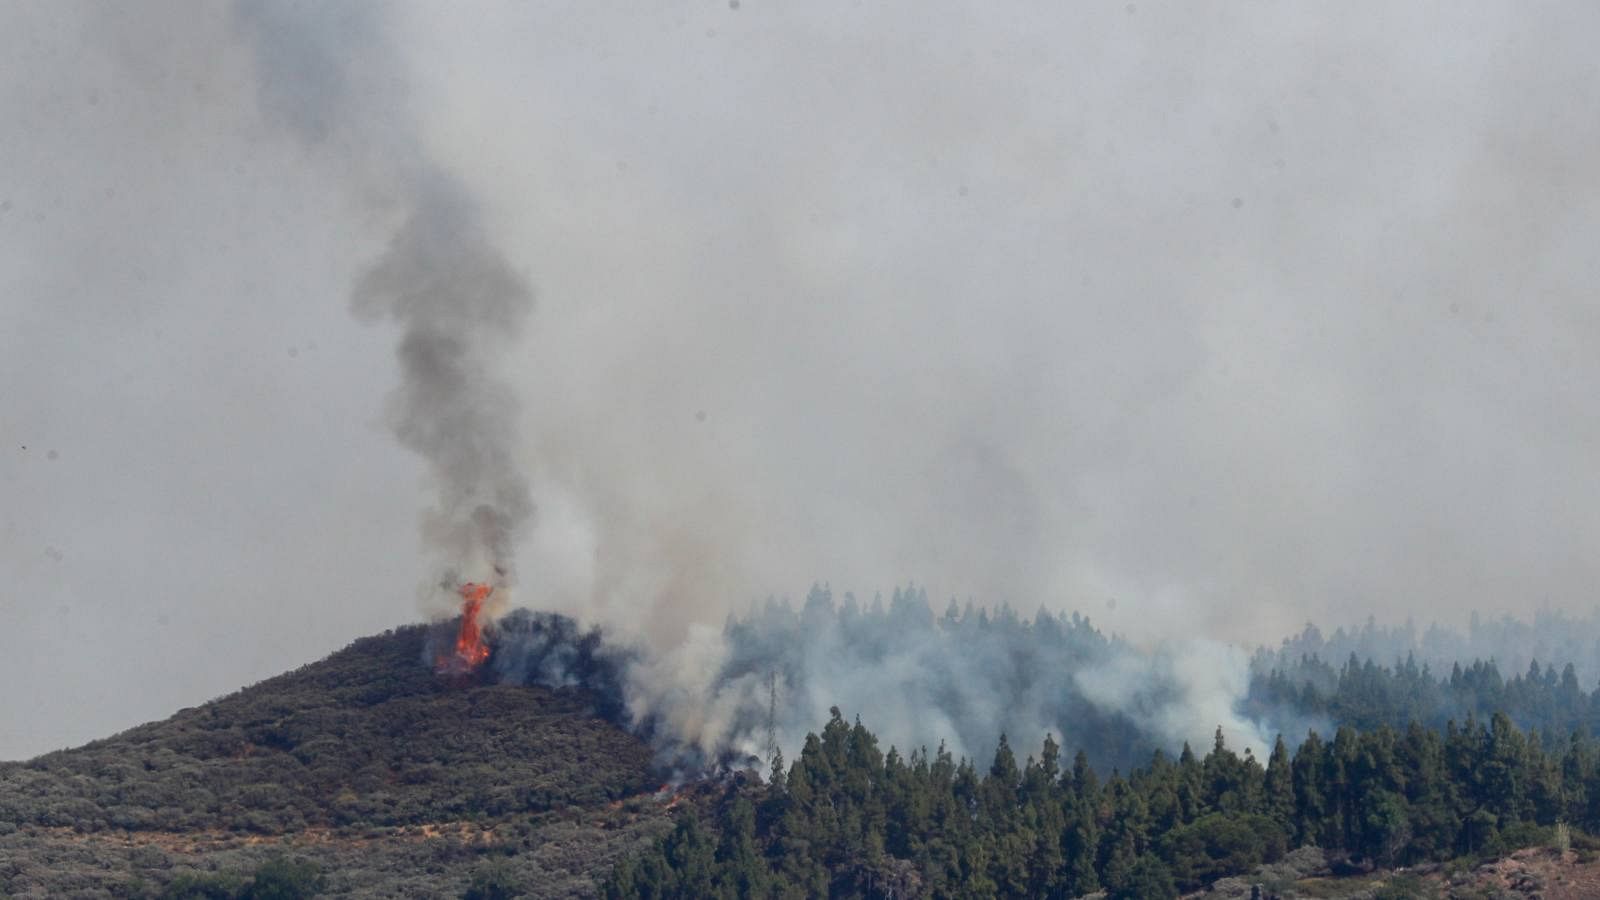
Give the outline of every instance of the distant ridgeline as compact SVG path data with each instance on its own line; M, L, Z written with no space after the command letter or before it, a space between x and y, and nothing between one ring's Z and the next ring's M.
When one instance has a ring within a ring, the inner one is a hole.
M1370 659L1387 664L1413 657L1418 666L1428 666L1436 676L1447 674L1456 663L1466 666L1476 660L1495 660L1501 672L1508 675L1526 672L1534 661L1560 669L1570 662L1580 683L1592 686L1600 679L1600 607L1583 617L1557 612L1539 612L1528 622L1507 616L1485 619L1474 613L1465 632L1434 623L1420 630L1412 621L1399 626L1379 626L1372 617L1360 628L1338 628L1330 637L1310 623L1300 634L1285 639L1278 651L1262 650L1257 656L1257 666L1278 667L1314 655L1331 662L1344 661L1352 652L1363 661Z

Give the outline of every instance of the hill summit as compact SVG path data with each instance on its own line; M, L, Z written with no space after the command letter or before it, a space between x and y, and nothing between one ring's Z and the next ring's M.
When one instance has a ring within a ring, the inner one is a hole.
M0 896L159 896L176 881L232 878L277 855L302 858L325 872L327 894L382 897L457 895L484 869L520 883L534 896L585 896L620 854L646 844L667 825L647 744L595 714L605 701L584 690L495 685L473 676L441 678L423 661L428 626L413 625L359 640L328 658L207 703L79 748L0 765Z

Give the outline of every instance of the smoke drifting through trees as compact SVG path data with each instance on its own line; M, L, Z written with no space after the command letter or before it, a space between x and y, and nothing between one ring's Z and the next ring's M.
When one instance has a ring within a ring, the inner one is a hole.
M1435 625L1425 629L1435 650L1452 640L1476 649L1431 666L1411 655L1383 663L1391 641L1415 628L1338 630L1321 646L1349 657L1332 665L1314 652L1291 656L1290 651L1322 640L1316 627L1283 642L1282 651L1259 650L1247 665L1244 651L1196 640L1142 651L1102 632L1079 615L1020 617L1012 610L951 606L935 618L921 590L900 590L865 609L849 594L838 604L826 588L816 588L800 609L772 600L714 632L702 629L684 649L663 655L614 643L562 616L517 611L503 621L491 670L501 680L592 691L599 712L640 731L655 743L661 763L687 771L767 763L769 725L786 757L793 760L818 708L885 722L879 736L903 751L940 746L979 762L989 757L1000 734L1023 747L1052 735L1068 751L1082 750L1101 772L1146 764L1152 751L1208 746L1219 726L1229 744L1262 758L1278 735L1294 748L1312 731L1327 735L1339 727L1404 729L1414 723L1436 729L1503 714L1528 731L1558 738L1573 732L1600 735L1600 688L1576 674L1595 660L1580 650L1599 637L1592 622L1547 614L1529 624L1508 618L1480 624L1466 635ZM1497 667L1495 659L1519 659L1538 635L1581 652L1564 663L1558 650L1522 670Z
M1059 618L1044 610L1029 621L1009 609L954 608L936 618L922 590L906 589L863 610L850 594L839 604L825 588L815 588L800 609L772 600L717 632L698 629L684 645L664 653L609 644L566 617L517 611L497 625L491 669L502 680L553 687L582 686L595 692L602 713L622 719L654 740L663 763L691 771L766 761L770 726L780 748L792 758L808 730L833 707L883 723L880 735L902 749L944 746L954 754L982 759L1003 732L1020 744L1037 743L1047 733L1106 769L1140 764L1157 748L1174 753L1185 741L1203 746L1220 726L1235 745L1263 754L1272 741L1271 722L1251 722L1236 711L1247 689L1247 658L1243 651L1202 641L1169 644L1150 654L1106 636L1077 614Z
M835 706L878 723L885 741L907 749L944 742L953 753L982 757L1002 732L1027 745L1052 732L1065 746L1085 749L1098 764L1127 767L1155 749L1208 740L1219 724L1239 746L1264 751L1271 739L1233 711L1246 686L1246 654L1205 640L1170 643L1149 654L1102 634L1076 614L1061 619L1042 609L1031 621L1010 610L950 609L936 618L922 590L895 591L886 606L880 597L864 610L850 594L837 605L829 590L817 587L799 610L771 601L744 618L730 620L714 648L715 674L698 689L704 693L688 720L675 708L682 702L675 690L658 691L654 685L694 683L693 678L639 679L630 708L655 715L675 735L708 753L727 748L749 755L762 755L769 672L777 675L779 741L792 755L807 732ZM653 668L674 671L705 665L706 646L671 652ZM692 651L696 658L675 660Z

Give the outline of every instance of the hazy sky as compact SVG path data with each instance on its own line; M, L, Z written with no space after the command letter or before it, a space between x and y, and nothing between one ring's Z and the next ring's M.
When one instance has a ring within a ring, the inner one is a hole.
M800 595L814 579L867 596L913 578L933 595L1078 610L1139 641L1177 633L1266 641L1302 624L1590 606L1600 563L1600 253L1600 8L1593 4L986 4L969 2L270 4L323 52L344 63L292 82L301 91L339 90L341 120L296 120L324 97L285 96L234 11L223 4L15 3L0 5L0 759L78 743L205 700L429 612L419 518L434 496L425 467L390 437L384 403L399 380L393 327L356 321L348 297L399 223L372 171L374 146L427 158L475 195L494 243L538 293L524 337L491 361L520 395L521 460L539 508L521 543L519 603L579 613L665 642L768 593Z

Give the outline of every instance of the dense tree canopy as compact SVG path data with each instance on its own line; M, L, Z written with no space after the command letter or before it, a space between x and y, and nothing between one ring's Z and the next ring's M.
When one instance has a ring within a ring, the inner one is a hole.
M1294 753L1280 738L1265 763L1227 747L1220 731L1204 758L1185 747L1176 761L1158 751L1145 766L1099 779L1080 751L1066 766L1053 739L1020 762L1004 736L987 768L944 751L885 752L859 720L851 726L836 710L819 734L809 735L799 756L785 771L779 761L765 785L735 779L704 823L692 808L652 851L619 864L605 887L608 897L883 897L915 894L936 897L1068 897L1103 889L1112 897L1170 897L1275 860L1294 847L1313 845L1347 855L1356 865L1391 866L1501 851L1541 839L1544 829L1561 821L1590 830L1600 825L1595 745L1580 731L1556 747L1518 728L1502 713L1431 729L1416 722L1399 731L1384 724L1364 733L1342 725L1328 739L1311 732Z
M1550 736L1580 730L1591 735L1600 734L1600 690L1584 691L1573 664L1543 666L1535 659L1524 672L1506 679L1493 659L1451 664L1449 672L1435 672L1408 656L1388 666L1352 654L1337 668L1313 653L1292 662L1278 660L1270 670L1257 667L1242 711L1255 722L1299 722L1314 727L1347 725L1366 731L1385 725L1400 729L1414 721L1439 730L1470 715L1486 720L1502 710L1521 728Z

